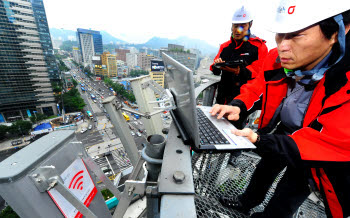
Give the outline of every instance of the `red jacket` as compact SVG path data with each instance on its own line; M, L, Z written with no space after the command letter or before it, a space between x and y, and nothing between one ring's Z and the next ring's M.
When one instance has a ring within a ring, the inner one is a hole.
M271 131L274 127L270 122L276 110L286 95L288 86L286 82L287 78L281 66L277 51L278 50L272 49L265 60L263 67L263 74L241 88L241 94L232 101L231 105L240 106L242 117L253 111L258 102L262 103L259 130L262 133L260 142L257 144L258 150L271 153L282 156L286 163L291 165L309 169L318 188L325 199L326 212L328 216L339 217L345 217L350 216L350 118L347 116L350 111L350 58L349 52L345 56L338 64L327 71L323 79L318 82L314 90L305 115L303 119L302 128L289 135L265 134ZM350 44L350 40L348 40L347 46Z
M221 45L218 53L214 60L220 58L225 61L231 61L242 60L245 62L245 66L240 68L240 72L238 75L234 75L233 73L213 67L214 63L210 66L210 70L216 75L221 75L221 80L218 86L218 94L216 99L218 103L222 104L226 104L230 102L236 96L240 93L240 87L248 81L256 77L261 68L263 61L267 54L267 48L265 44L265 41L257 37L253 36L247 41L243 41L239 43L231 37L231 39Z

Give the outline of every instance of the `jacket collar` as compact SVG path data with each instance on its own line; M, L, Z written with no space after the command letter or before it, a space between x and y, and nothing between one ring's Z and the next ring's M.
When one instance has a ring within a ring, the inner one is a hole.
M338 91L348 83L348 81L347 72L350 71L350 34L347 35L346 44L346 51L344 56L341 61L327 71L325 75L325 84L324 82L325 90L325 95L326 95L324 100ZM334 60L336 57L333 56L332 59ZM337 52L332 52L335 53L339 53ZM337 47L334 49L338 49Z
M287 77L285 73L283 68L277 68L279 69L269 70L264 72L265 81L268 83L275 83L279 82L283 80Z

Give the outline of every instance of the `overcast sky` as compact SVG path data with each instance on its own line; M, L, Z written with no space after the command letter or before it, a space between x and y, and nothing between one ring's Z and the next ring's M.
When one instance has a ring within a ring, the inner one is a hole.
M143 43L155 36L174 39L180 36L185 36L196 39L202 39L210 44L218 47L223 42L228 40L230 35L231 21L235 6L240 0L205 1L199 0L179 0L175 1L163 0L133 0L129 1L123 0L44 0L45 7L48 20L50 27L61 28L72 30L79 28L84 28L96 30L104 30L116 37L128 42ZM275 47L274 34L270 33L264 29L263 25L266 21L266 1L253 0L249 0L249 4L253 5L256 16L252 29L252 33L266 40L269 48Z

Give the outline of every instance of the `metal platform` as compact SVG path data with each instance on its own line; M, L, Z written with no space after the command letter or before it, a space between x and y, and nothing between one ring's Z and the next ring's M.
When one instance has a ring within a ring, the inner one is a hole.
M192 158L193 177L195 192L195 203L197 215L199 217L246 217L237 211L231 210L221 205L218 200L219 196L224 195L228 195L235 196L243 193L247 187L258 162L260 161L260 157L251 152L247 153L244 152L237 157L228 165L230 154L194 154ZM300 217L317 218L326 217L323 207L309 199L307 199L298 210L294 217ZM251 213L263 211L273 194L278 183L282 177L285 170L283 170L270 188L263 203L252 209Z

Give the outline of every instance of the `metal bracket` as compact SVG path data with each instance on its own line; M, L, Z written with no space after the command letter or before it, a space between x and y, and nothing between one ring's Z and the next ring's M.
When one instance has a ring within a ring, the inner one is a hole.
M157 94L161 96L162 96L164 92L164 88L159 85L159 84L152 80L149 80L149 81L142 83L141 86L142 89L145 89L149 87L150 88Z
M141 155L143 159L149 163L154 164L162 164L162 161L164 160L160 159L157 159L150 157L145 153L146 148L145 146L142 150Z
M84 162L90 169L102 182L113 194L117 199L119 199L121 195L121 193L117 188L109 179L103 172L100 168L94 161L90 156L85 156L83 160L84 160ZM120 175L117 176L119 176L119 180L120 180ZM117 182L119 183L119 181Z
M62 196L85 216L85 217L90 218L97 218L97 216L83 204L80 200L76 198L72 192L65 186L63 181L61 177L59 175L55 167L56 166L42 166L35 170L30 177L40 192L43 192L51 190L49 189L55 188Z
M59 181L63 183L63 181L59 175L55 167L53 166L42 166L35 170L30 176L33 182L40 192L44 192L49 190L53 187L54 187L57 181Z
M89 218L97 218L97 216L90 210L78 199L71 193L62 182L58 181L57 182L55 187L58 192L70 203L86 217Z
M139 159L139 161L137 165L134 169L130 177L131 178L136 180L137 176L141 171L143 168L144 175L141 181L131 180L127 180L125 183L125 187L123 192L120 199L119 197L119 203L113 215L113 218L122 218L130 204L130 203L134 196L134 194L145 194L147 175L148 177L148 172L146 168L145 164L142 159ZM142 165L140 164L143 163Z
M151 119L151 117L162 112L171 110L176 109L175 102L173 97L171 93L168 89L163 89L164 95L163 93L162 100L158 101L152 101L148 103L150 104L154 104L154 103L158 104L160 103L164 103L164 106L162 107L153 107L156 109L161 109L151 113L147 112L143 113L142 112L127 108L122 105L122 103L116 100L113 103L113 104L117 111L118 110L126 111L127 112L136 114L147 119Z

